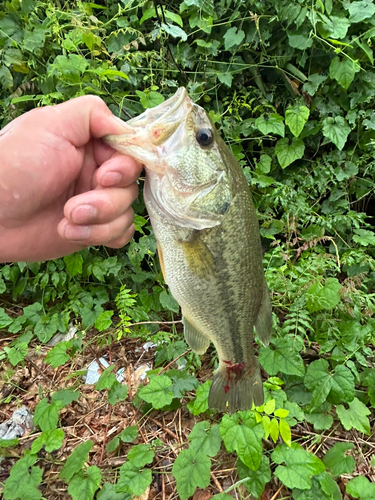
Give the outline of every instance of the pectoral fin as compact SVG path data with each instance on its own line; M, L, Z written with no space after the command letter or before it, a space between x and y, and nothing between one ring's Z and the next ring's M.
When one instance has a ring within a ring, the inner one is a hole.
M157 248L160 265L162 273L164 280L165 281L166 281L165 274L165 269L163 256L163 252L161 246L157 240Z
M269 290L266 284L264 286L263 297L261 305L256 321L255 325L256 331L263 345L267 346L271 338L272 332L272 312L270 296Z
M201 333L187 320L185 316L183 316L182 320L184 328L184 335L187 342L191 349L198 354L203 354L207 349L210 343L210 339L209 339Z
M195 238L190 241L184 241L181 243L183 248L184 254L188 265L190 269L198 278L203 279L207 279L215 273L215 265L213 257L209 249L205 243L199 238Z

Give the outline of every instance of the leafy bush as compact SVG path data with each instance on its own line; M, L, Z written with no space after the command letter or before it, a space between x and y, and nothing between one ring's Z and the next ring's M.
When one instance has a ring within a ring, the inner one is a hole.
M73 451L58 472L73 499L129 498L142 493L161 469L149 464L174 449L167 439L130 445L137 437L136 423L151 422L148 411L180 411L197 417L188 438L188 446L178 454L171 469L180 499L191 497L197 487L206 488L216 470L212 462L237 460L238 481L215 497L225 499L232 487L260 499L265 487L270 497L277 491L294 500L341 499L345 486L339 476L350 477L345 493L363 500L374 498L373 485L365 476L375 464L366 457L374 445L371 435L375 403L374 353L375 271L374 197L375 79L373 48L375 9L374 1L290 0L187 0L176 2L108 0L99 3L15 0L0 3L0 121L3 125L35 106L54 104L89 92L101 96L117 116L126 119L160 103L183 84L194 100L204 106L244 169L258 210L265 253L264 262L274 308L274 336L269 348L259 348L260 363L270 377L265 383L266 402L263 407L221 418L207 410L208 381L198 386L200 360L187 351L176 320L179 308L164 285L156 256L156 246L141 199L135 204L137 235L125 250L110 254L104 249L90 249L56 261L36 264L22 263L0 266L1 328L14 335L2 354L5 383L14 380L22 366L30 366L29 356L57 332L65 332L73 318L80 324L80 335L56 346L45 355L47 369L70 366L62 381L74 395L57 390L49 401L47 388L39 388L34 420L42 432L13 467L4 487L4 499L29 499L48 495L48 474L55 460L51 452L62 454L70 435L63 422L66 407L87 398L75 364L91 349L120 346L125 337L154 335L157 366L186 358L185 369L159 368L149 374L150 383L133 395L107 370L103 374L96 391L108 391L106 406L114 411L126 400L136 413L130 424L107 443L107 455L125 447L128 457L114 477L99 468L107 441L103 438L100 458L89 465L94 440L68 446ZM4 400L16 403L24 394L14 389ZM165 322L160 332L157 322ZM169 331L166 320L173 321Z

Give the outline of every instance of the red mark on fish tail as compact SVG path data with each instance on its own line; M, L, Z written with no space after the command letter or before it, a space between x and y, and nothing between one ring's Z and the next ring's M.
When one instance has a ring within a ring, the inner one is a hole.
M229 393L230 388L228 384L227 383L224 387L224 389L225 395L228 391Z
M226 368L228 380L228 382L233 382L235 383L239 380L241 379L245 365L243 362L233 364L231 361L228 361L224 360L224 362L227 366ZM230 387L229 383L228 383L224 386L224 390L225 394L230 391Z

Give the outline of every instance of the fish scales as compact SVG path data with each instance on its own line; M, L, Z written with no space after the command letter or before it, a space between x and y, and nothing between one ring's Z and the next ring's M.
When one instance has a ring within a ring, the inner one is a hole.
M255 326L263 344L269 344L272 322L270 301L262 264L262 253L258 223L250 192L242 169L211 123L203 109L192 103L184 88L179 90L173 97L161 105L126 123L130 130L122 136L106 136L107 143L121 152L132 155L145 163L147 173L144 191L145 201L158 244L159 254L165 280L182 310L185 338L195 352L203 354L212 340L218 354L219 366L215 373L209 396L209 406L224 411L244 410L263 403L263 390L259 366L253 350L253 332ZM212 139L209 145L197 143L202 131Z

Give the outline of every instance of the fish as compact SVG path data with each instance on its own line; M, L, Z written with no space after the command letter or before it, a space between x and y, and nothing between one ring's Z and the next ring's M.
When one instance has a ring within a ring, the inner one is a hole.
M241 167L202 107L193 102L185 88L179 88L173 96L159 105L124 123L124 134L104 136L104 141L120 153L132 156L144 164L146 173L144 189L144 199L157 242L158 254L164 278L173 296L180 305L186 342L195 353L203 354L212 342L216 349L219 361L209 392L208 402L209 408L231 413L262 405L264 401L263 385L259 364L253 349L254 328L263 345L269 345L272 329L272 315L270 294L266 283L262 261L263 257L258 220L249 187Z

